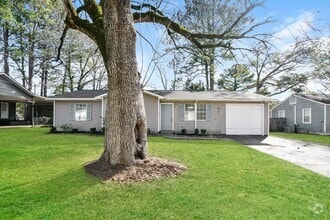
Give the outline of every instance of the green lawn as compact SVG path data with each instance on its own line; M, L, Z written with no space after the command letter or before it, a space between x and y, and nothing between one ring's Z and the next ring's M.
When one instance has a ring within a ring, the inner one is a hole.
M77 134L48 134L46 129L0 129L0 219L330 219L330 180L294 165L258 152L231 141L211 140L176 140L157 137L149 137L150 154L175 160L186 165L189 169L180 177L156 180L145 183L123 184L108 182L103 182L85 173L83 169L83 164L98 157L102 150L103 137Z
M279 137L284 138L293 139L310 142L314 142L316 143L330 145L330 136L328 135L309 134L301 133L294 133L276 132L271 132L270 135Z

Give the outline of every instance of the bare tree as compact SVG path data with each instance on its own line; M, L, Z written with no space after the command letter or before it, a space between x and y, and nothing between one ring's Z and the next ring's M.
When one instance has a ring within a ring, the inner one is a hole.
M296 40L288 49L282 52L274 52L274 48L257 45L253 51L251 56L249 56L249 64L256 77L255 82L252 86L255 90L256 93L273 96L274 95L280 94L293 88L303 86L307 81L308 77L302 70L302 66L306 66L307 62L309 58L310 50L308 46L308 42L306 39L302 40Z

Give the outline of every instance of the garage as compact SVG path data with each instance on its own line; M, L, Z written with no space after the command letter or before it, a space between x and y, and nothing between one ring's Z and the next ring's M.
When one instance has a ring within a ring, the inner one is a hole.
M226 134L229 135L264 135L264 110L262 104L226 104Z

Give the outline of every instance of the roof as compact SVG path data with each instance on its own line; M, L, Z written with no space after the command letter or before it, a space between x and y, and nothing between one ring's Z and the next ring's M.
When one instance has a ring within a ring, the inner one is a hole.
M158 97L164 100L179 101L193 101L197 100L202 101L245 101L245 102L249 101L253 102L254 101L274 101L273 99L264 96L249 92L232 92L210 91L188 91L174 90L176 91L170 90L146 90L145 93L151 95ZM78 91L75 91L48 97L48 100L88 100L99 99L107 94L107 90L82 90Z
M5 100L10 100L25 101L32 102L33 97L35 97L35 95L21 85L11 77L10 76L3 73L0 73L0 99Z
M46 99L96 99L100 96L105 95L107 92L107 90L77 90L79 91L67 92L63 94L59 94L54 96L50 96Z
M188 91L174 90L176 91L170 90L149 90L149 92L151 92L163 97L164 99L169 100L189 100L194 101L192 100L211 101L273 101L275 100L268 97L249 92L240 92L236 91L234 92L212 91Z
M300 97L308 99L319 102L326 104L330 104L330 94L309 94L311 95L307 94L294 94Z

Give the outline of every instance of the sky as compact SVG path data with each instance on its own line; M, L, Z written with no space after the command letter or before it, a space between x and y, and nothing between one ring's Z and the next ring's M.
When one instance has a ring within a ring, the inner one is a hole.
M261 26L256 30L262 32L273 32L278 38L277 42L273 42L279 50L283 50L289 46L293 42L291 38L292 34L299 36L301 33L301 28L308 32L311 31L310 26L306 25L306 20L311 21L316 28L321 31L316 33L320 36L330 37L330 0L265 0L264 6L256 9L250 13L259 21L261 21L269 17L275 20L275 22ZM155 55L149 44L142 39L138 38L137 45L137 54L139 69L143 73L149 72L146 75L146 79L150 79L147 84L147 88L158 89L163 89L163 87L157 69L152 75L151 73L154 67L150 62L154 57ZM140 25L137 25L137 30L145 36L153 45L154 49L159 50L163 49L160 39L165 36L164 30L152 24L144 24ZM171 57L164 57L160 62L162 71L165 72L169 80L173 78L173 73L168 67L167 63L170 61ZM181 6L182 2L172 0L174 9ZM225 64L224 66L218 66L218 72L225 68ZM287 94L277 97L279 99L283 99ZM309 89L313 90L315 85L311 84Z

